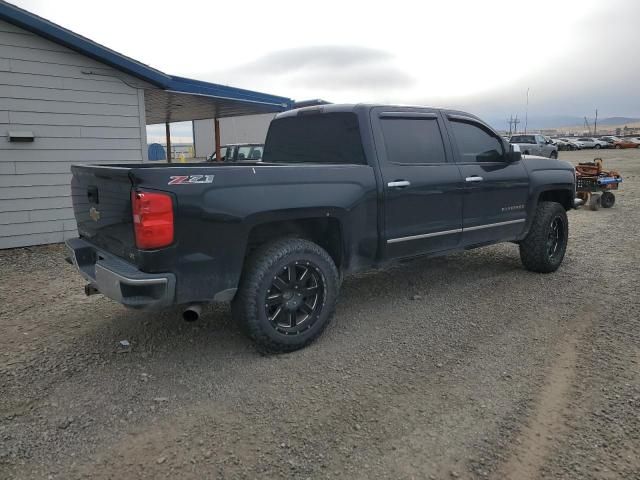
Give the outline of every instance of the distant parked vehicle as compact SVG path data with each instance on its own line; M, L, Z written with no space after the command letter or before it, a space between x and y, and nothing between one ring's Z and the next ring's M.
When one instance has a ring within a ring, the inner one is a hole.
M250 161L261 161L264 147L264 144L258 143L246 143L242 144L229 144L220 147L222 161L227 162ZM217 161L215 152L208 157L207 162Z
M640 148L640 141L635 143L632 139L628 138L623 138L613 144L613 148L619 149L636 148Z
M617 142L622 141L622 138L615 136L604 136L600 137L600 140L605 141L613 148L614 144Z
M524 155L536 155L551 158L557 158L558 154L558 147L552 143L552 141L539 134L534 134L532 135L513 135L510 140L510 143L519 146L521 151Z
M570 138L562 138L560 139L571 143L577 147L577 149L581 149L586 148L584 144L577 139L577 138L572 137Z
M628 137L624 139L635 143L640 144L640 137Z
M569 144L570 150L578 150L583 148L582 144L576 141L576 139L563 137L564 138L559 138L555 140L560 141L561 141L566 143Z
M591 137L581 137L576 140L583 145L582 148L593 148L598 149L605 148L609 148L609 144L605 141L601 140Z
M552 139L552 143L556 145L557 146L559 151L564 151L575 150L579 149L578 145L572 142L571 142L561 139L557 138L559 139Z

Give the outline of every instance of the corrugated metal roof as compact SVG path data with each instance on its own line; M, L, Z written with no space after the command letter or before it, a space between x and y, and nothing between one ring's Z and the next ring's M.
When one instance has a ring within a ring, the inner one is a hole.
M32 13L0 0L0 18L19 27L30 31L112 67L150 83L163 90L181 94L195 95L215 101L219 101L219 108L213 108L221 113L217 117L282 111L291 107L293 101L289 98L181 77L169 75L108 48ZM170 112L166 112L166 118L171 118ZM230 104L236 105L230 108ZM171 105L167 104L165 109Z

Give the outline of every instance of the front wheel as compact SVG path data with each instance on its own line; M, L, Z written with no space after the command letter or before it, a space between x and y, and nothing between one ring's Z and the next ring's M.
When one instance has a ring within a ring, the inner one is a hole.
M525 239L520 242L519 246L521 261L527 270L543 273L548 273L556 271L562 263L566 250L568 239L568 219L564 208L560 203L544 201L538 204L531 227Z
M339 287L339 274L334 262L328 253L316 244L306 240L290 238L275 241L259 248L250 256L237 293L232 304L233 315L251 339L255 341L259 349L269 352L289 352L305 347L319 336L330 322L335 308Z
M601 145L600 144L596 144L595 147L595 149L600 149L601 147Z

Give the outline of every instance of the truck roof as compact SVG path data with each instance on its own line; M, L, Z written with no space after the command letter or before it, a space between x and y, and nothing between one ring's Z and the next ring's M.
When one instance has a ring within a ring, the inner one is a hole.
M319 105L289 110L276 115L274 119L296 116L301 113L312 113L351 112L356 113L360 111L367 110L378 107L398 109L406 109L410 111L413 109L428 109L438 111L448 115L458 115L468 117L487 125L484 121L475 115L462 111L422 105L385 104L362 103L352 104L346 103L344 104L335 104Z

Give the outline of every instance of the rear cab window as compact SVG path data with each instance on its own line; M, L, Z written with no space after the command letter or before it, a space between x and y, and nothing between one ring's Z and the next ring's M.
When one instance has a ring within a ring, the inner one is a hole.
M276 119L271 122L263 152L263 162L268 163L308 163L331 164L366 164L357 115L351 112L330 112L326 113L300 114Z

